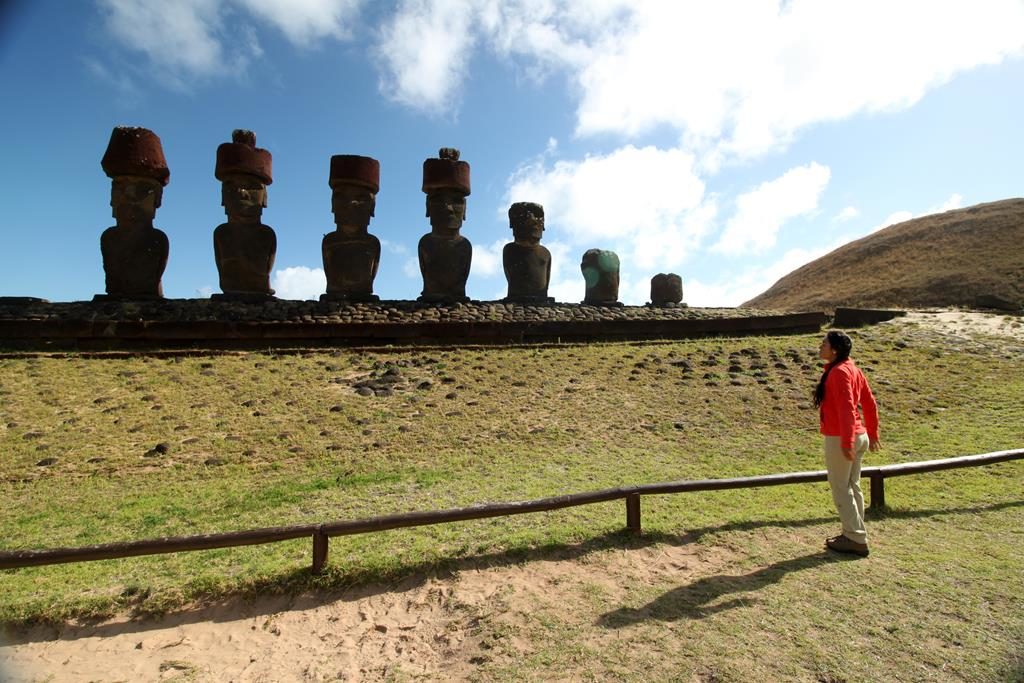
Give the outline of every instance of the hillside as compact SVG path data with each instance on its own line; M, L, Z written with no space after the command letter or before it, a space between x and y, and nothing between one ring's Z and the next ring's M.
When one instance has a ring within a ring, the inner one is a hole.
M746 302L742 306L780 310L831 310L838 306L912 308L958 306L973 307L978 296L994 296L1024 305L1024 199L1018 198L982 204L927 216L896 224L843 246L783 277L765 292Z

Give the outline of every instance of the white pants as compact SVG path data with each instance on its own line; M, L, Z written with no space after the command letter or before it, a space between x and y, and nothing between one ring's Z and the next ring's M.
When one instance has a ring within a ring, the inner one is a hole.
M864 500L860 485L860 476L862 459L869 447L869 437L865 434L857 434L853 444L855 456L852 462L845 458L840 443L840 436L826 436L824 445L825 461L833 499L842 524L843 535L852 541L867 544L867 537L864 522Z

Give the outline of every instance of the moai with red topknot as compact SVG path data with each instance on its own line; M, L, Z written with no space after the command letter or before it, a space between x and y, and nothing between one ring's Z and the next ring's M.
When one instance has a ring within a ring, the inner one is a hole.
M169 242L167 235L153 225L156 211L161 205L163 188L168 184L170 175L159 137L146 128L118 126L114 128L101 164L104 171L112 180L111 205L116 224L101 234L101 251L105 276L105 295L96 295L95 299L157 299L163 296L161 279L168 260Z
M460 154L457 149L443 148L439 151L439 158L429 158L424 161L422 190L426 195L426 215L430 218L431 232L421 238L418 245L419 264L424 284L419 301L443 303L468 302L465 290L472 261L472 244L459 233L466 216L466 198L470 193L470 165L459 159Z
M376 194L379 190L380 166L376 159L355 155L334 155L330 161L329 184L332 189L332 209L337 230L325 235L322 242L322 255L328 290L320 297L320 301L376 302L380 298L373 293L373 284L378 270L381 248L378 238L368 232L368 226L375 213Z
M219 145L216 155L215 176L222 184L222 205L227 216L227 222L218 226L213 233L214 252L222 294L213 294L212 299L251 301L256 302L273 299L274 290L270 286L270 276L276 256L276 235L272 228L262 223L262 213L267 204L267 185L272 184L272 156L269 151L256 147L256 137L252 131L238 129L232 132L232 142Z

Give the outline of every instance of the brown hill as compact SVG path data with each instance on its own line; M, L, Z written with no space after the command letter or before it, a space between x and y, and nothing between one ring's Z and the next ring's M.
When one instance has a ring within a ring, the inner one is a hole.
M1014 198L935 214L892 225L841 247L783 277L766 291L742 305L746 307L781 310L831 310L839 306L874 308L974 307L981 297L993 297L1024 306L1024 199Z

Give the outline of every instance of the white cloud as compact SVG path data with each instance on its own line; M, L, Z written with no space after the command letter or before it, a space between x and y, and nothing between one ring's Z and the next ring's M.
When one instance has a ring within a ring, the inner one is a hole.
M577 114L579 134L610 132L635 135L666 124L681 132L690 145L721 145L729 154L752 156L786 143L796 130L817 122L839 120L859 113L899 110L915 104L927 90L948 81L955 73L983 64L993 64L1024 51L1024 5L1017 0L994 0L982 3L908 1L895 4L877 0L853 3L795 0L783 3L749 3L740 12L730 3L638 3L617 37L604 40L597 57L576 74L583 93Z
M840 211L832 220L836 222L845 222L853 219L859 216L860 214L859 210L853 206L847 206Z
M944 202L938 206L928 211L927 213L941 213L963 207L963 197L958 193L954 193Z
M414 279L419 279L422 275L420 271L418 257L409 257L403 262L402 271L407 278Z
M100 5L107 11L106 24L113 37L124 46L134 51L141 52L178 84L182 75L207 76L221 71L227 59L222 46L216 36L221 24L220 3L215 0L182 0L175 2L154 2L146 0L100 0Z
M788 250L776 261L764 266L756 267L745 267L736 271L724 273L722 278L713 282L695 280L687 281L684 277L684 301L692 306L703 307L734 307L762 293L783 277L798 268L830 252L846 243L848 239L843 237L829 245L818 249L805 249L799 248Z
M471 276L489 278L499 274L503 274L503 249L508 240L498 240L487 246L473 245Z
M363 0L236 0L240 6L244 7L268 23L282 31L293 44L303 46L325 38L346 39L351 37L351 26L358 15Z
M546 226L574 244L600 247L599 242L627 242L642 234L656 234L689 242L700 236L704 226L687 221L691 213L700 208L704 195L704 184L693 171L693 157L678 149L663 150L651 146L639 149L629 145L604 156L589 156L581 161L559 161L549 168L542 160L521 168L510 178L505 205L520 201L530 201L542 204L545 208ZM672 250L667 238L660 248Z
M919 214L915 214L909 211L903 210L892 213L885 218L882 222L869 230L866 234L871 234L889 226L908 221L914 218L934 214L941 213L962 207L963 197L958 193L953 193L950 197L940 204L931 207Z
M356 19L362 0L175 0L171 2L160 0L98 0L105 14L106 28L118 44L130 51L142 53L166 86L185 89L193 79L236 75L244 72L251 60L261 57L263 52L251 20L256 19L279 30L295 45L307 46L323 38L348 39L351 35L349 27ZM124 68L136 71L136 66L129 63Z
M278 298L299 300L318 299L320 295L326 291L326 277L322 268L311 268L303 266L296 266L275 270L272 277L272 286Z
M962 71L1024 53L1024 4L1017 0L989 0L982 3L868 0L852 3L797 0L743 4L741 10L731 3L529 0L404 0L382 31L378 53L384 60L383 90L394 99L415 108L437 110L450 103L464 81L476 46L488 49L539 78L554 70L565 72L578 88L577 134L611 133L633 137L666 125L679 133L687 148L708 151L711 168L726 156L752 157L787 143L798 130L815 123L839 120L863 113L894 111L910 107L927 92Z
M875 232L891 225L894 225L914 218L914 214L909 211L898 211L888 215L880 224L869 230L869 234Z
M544 205L546 229L544 244L551 250L554 259L549 294L560 301L582 301L585 290L578 264L586 248L612 249L620 256L620 300L626 303L643 303L648 300L650 279L656 272L676 270L690 259L712 227L717 211L717 198L704 194L704 184L693 170L694 158L680 149L639 148L628 145L605 155L589 156L579 161L558 161L549 166L544 155L519 169L510 177L503 207L518 201L531 201Z
M617 30L617 21L630 5L626 0L592 0L588 2L569 2L564 0L403 0L394 15L382 27L376 52L382 63L381 89L388 97L413 108L433 112L450 109L465 78L476 46L483 46L502 58L509 60L532 80L541 80L554 70L567 67L576 72L592 59L603 35L613 35Z
M402 104L412 108L434 111L449 110L466 71L466 66L471 56L475 37L470 25L475 13L474 3L457 0L403 0L397 13L382 27L376 53L385 70L380 83L380 90Z
M210 285L205 285L196 289L196 295L200 298L209 298L216 290Z
M728 254L762 251L774 245L780 228L788 220L814 211L831 175L828 167L813 162L807 165L793 168L777 179L763 183L751 191L740 195L736 201L737 210L726 226L718 242L714 245L713 250Z

